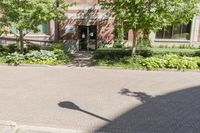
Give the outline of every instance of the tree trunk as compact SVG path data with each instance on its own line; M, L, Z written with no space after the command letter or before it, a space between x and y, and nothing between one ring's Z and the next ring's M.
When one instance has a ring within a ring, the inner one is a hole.
M19 43L20 53L24 53L24 39L23 30L19 30Z
M151 46L151 42L149 38L150 34L150 31L146 30L145 29L143 38L145 45L143 46L150 47Z
M136 53L137 42L138 30L134 29L132 29L133 35L132 48L132 55L133 57Z
M120 34L121 34L120 37L120 42L123 43L124 43L124 25L122 21L121 21Z

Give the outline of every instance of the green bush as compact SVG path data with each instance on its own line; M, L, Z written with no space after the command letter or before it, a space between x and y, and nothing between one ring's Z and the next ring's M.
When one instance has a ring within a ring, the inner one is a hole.
M171 54L175 54L181 56L186 56L191 57L200 56L200 49L188 49L174 48L151 48L153 55L162 55Z
M26 50L29 51L27 52L35 50L40 51L41 50L41 46L36 44L29 44L26 46Z
M96 59L118 59L122 58L126 56L131 56L131 49L119 48L100 48L102 49L97 49L94 53L94 54L93 58Z
M150 70L163 69L167 69L186 70L193 70L200 69L200 57L189 57L172 54L166 54L168 55L160 56L155 56L144 58L146 57L135 55L137 56L131 57L125 57L118 59L93 59L93 64L96 65L100 66L117 67L125 68L144 69Z
M136 55L139 55L145 57L159 56L163 56L169 54L173 54L181 56L194 57L199 56L200 58L200 49L189 49L171 48L158 48L142 47L138 47L136 51ZM130 57L132 52L132 49L130 48L98 48L94 53L94 59L107 59L114 60L122 58L128 56Z
M93 59L92 62L94 65L101 66L116 67L128 68L132 68L136 69L144 67L141 64L141 63L143 59L143 57L141 56L135 56L133 57L125 57L118 59L113 60L107 59Z
M145 57L150 57L154 55L154 53L152 49L153 48L145 47L140 47L142 48L137 48L136 53L138 55Z
M6 55L7 51L6 53L5 50L4 46L0 45L0 56Z
M0 57L0 64L6 63L5 62L5 57Z
M6 55L5 63L11 64L14 65L18 65L24 62L25 59L23 54L20 54L16 52L11 54L7 56Z
M182 57L178 55L170 54L169 55L153 57L147 58L143 60L142 65L148 69L149 70L151 70L161 68L175 69L179 70L192 69L190 70L199 69L199 58L195 57L197 58L189 57Z
M52 43L45 49L52 51L59 49L60 50L64 50L64 44L60 43Z
M11 53L14 53L19 51L17 44L10 44L6 45L0 45L0 55L7 55Z
M73 55L68 53L66 55L63 50L57 49L53 51L56 56L57 60L66 61L64 62L69 62L73 59Z
M9 44L4 46L5 52L10 53L14 53L19 51L17 44Z
M58 51L49 51L45 50L42 50L38 51L30 51L30 52L25 54L25 55L17 53L13 53L7 56L6 55L6 60L5 62L9 64L15 65L24 64L45 64L50 65L65 64L69 62L71 58L63 52L56 50Z
M138 48L151 47L151 40L150 42L149 38L141 38L141 36L138 40L137 45Z
M4 52L4 48L1 44L0 47L0 52Z

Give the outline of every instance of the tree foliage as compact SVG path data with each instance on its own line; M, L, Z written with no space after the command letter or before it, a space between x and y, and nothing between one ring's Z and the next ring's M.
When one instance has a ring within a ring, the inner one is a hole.
M37 32L39 31L38 26L41 24L47 23L51 20L59 21L64 18L66 10L66 9L69 5L64 2L64 0L53 0L55 1L49 0L0 0L0 11L2 15L0 19L0 23L1 31L0 33L13 32L10 30L8 31L7 29L15 29L19 32L16 33L18 34L12 33L15 34L17 38L20 43L20 48L22 52L23 50L23 40L26 35L30 32ZM58 3L60 3L60 6L58 6Z
M128 30L132 30L134 35L133 40L133 54L135 54L135 50L137 42L137 38L140 30L149 33L152 31L156 31L163 28L164 27L171 25L175 23L186 23L191 20L194 16L194 15L198 13L198 8L197 6L198 0L109 0L111 1L105 0L101 0L102 6L105 8L110 9L113 13L114 17L119 18L117 19L123 20L124 29Z

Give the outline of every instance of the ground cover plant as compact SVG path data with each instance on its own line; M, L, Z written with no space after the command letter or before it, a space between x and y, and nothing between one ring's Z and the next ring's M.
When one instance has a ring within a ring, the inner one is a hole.
M16 44L12 44L4 46L0 46L0 63L6 63L11 65L28 64L42 64L51 65L66 64L70 62L73 58L73 57L71 54L67 53L65 53L63 49L62 44L57 43L53 43L55 44L52 44L47 47L43 48L40 46L35 44L27 45L26 50L25 48L25 53L20 53L16 46ZM13 50L12 50L13 48L17 48Z
M195 70L200 69L200 49L198 48L158 48L144 47L142 48L138 48L137 51L137 55L136 55L132 57L131 54L131 49L127 49L123 48L119 49L113 48L102 49L98 49L94 54L94 56L92 62L93 64L98 66L115 67L125 68L138 69L155 70L162 69L166 69L187 70Z

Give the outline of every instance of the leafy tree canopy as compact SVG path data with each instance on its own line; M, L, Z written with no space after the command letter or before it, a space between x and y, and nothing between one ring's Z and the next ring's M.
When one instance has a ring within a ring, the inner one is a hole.
M6 32L5 27L9 27L17 30L19 34L16 34L16 35L23 46L23 41L22 41L25 35L31 31L35 32L39 32L38 27L41 24L46 23L51 20L59 21L65 17L65 13L67 8L71 4L67 4L62 0L53 0L55 1L49 0L0 0L0 11L2 15L0 19L0 21L1 33L2 33Z
M107 9L110 9L113 13L114 17L118 19L123 20L123 24L125 29L128 30L132 30L135 35L133 42L133 54L135 53L136 41L138 31L141 30L146 31L144 32L156 31L162 28L170 25L176 23L186 23L191 20L194 16L194 15L198 13L198 8L197 6L198 0L101 0L102 6Z

